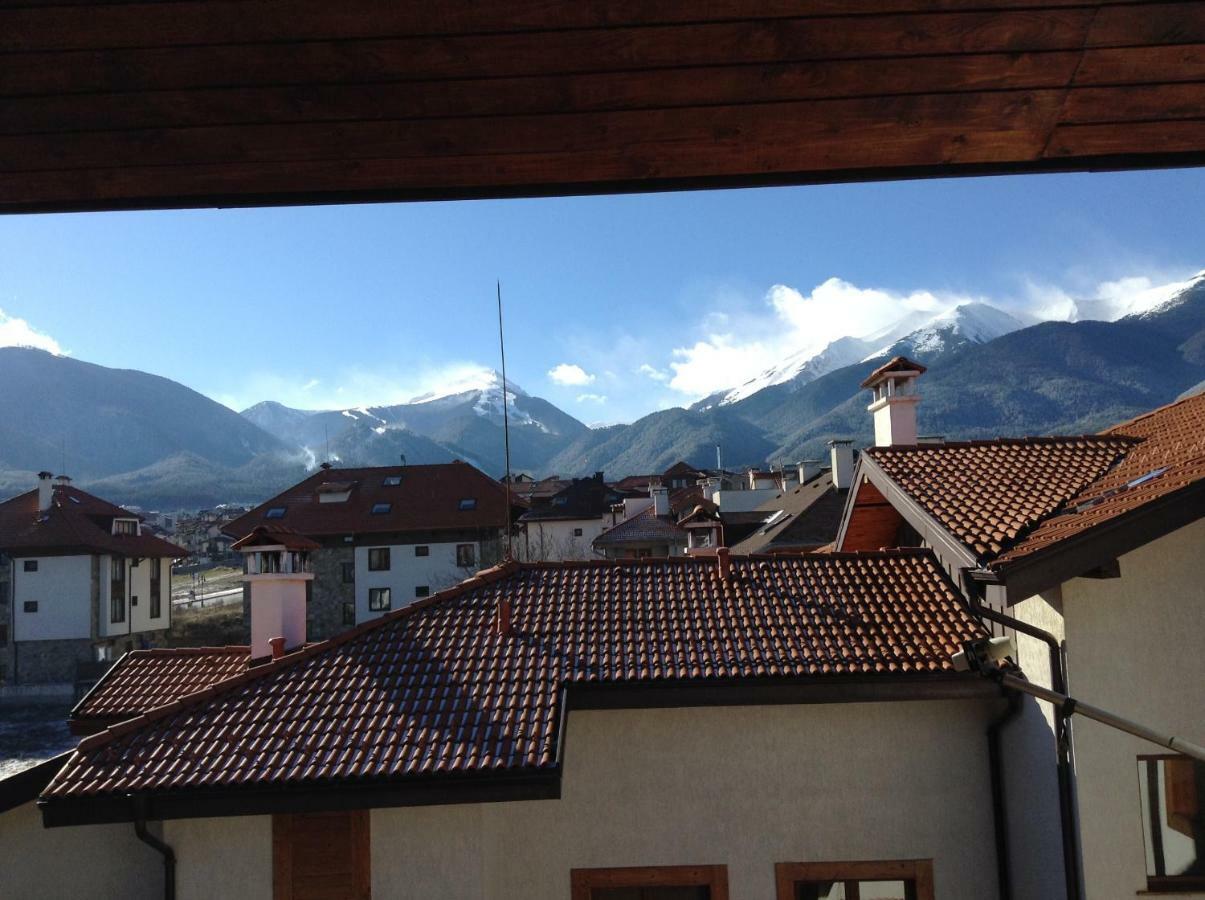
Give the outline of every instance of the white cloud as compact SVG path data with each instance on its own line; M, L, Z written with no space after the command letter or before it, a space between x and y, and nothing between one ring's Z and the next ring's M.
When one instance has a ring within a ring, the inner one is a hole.
M776 284L766 293L761 308L736 317L730 312L707 314L701 326L704 336L692 345L673 349L671 388L689 396L699 397L744 383L793 354L812 355L843 335L868 336L911 315L923 319L979 297L922 290L900 293L878 288L862 288L837 278L829 278L806 295L791 286Z
M67 355L62 349L61 345L52 337L35 329L27 320L9 315L0 308L0 346L9 347L29 347L44 350L56 355Z
M646 363L639 367L638 372L655 381L664 383L669 381L671 377L670 373L658 369Z
M605 404L607 401L607 397L603 395L588 393L585 393L578 395L576 399L578 403L586 403Z
M588 373L578 365L574 364L560 363L547 373L549 377L554 383L565 386L582 386L590 384L595 380L595 376Z
M403 403L432 392L445 393L474 389L492 377L493 369L469 362L453 362L443 365L430 365L419 369L387 367L376 369L351 368L324 375L321 379L305 373L260 371L241 376L233 386L208 392L211 397L233 409L240 410L263 400L275 400L287 406L304 409L339 409L355 406L379 406Z
M1145 312L1161 305L1205 273L1199 272L1192 276L1146 275L1131 276L1099 283L1078 296L1059 286L1031 282L1027 284L1032 313L1039 318L1066 321L1099 320L1114 321L1125 316Z

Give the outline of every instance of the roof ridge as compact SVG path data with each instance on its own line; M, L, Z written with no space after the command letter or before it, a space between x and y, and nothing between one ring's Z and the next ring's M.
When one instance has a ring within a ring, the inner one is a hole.
M498 580L518 570L519 564L508 560L481 572L445 590L347 630L327 640L304 646L275 660L253 667L160 706L148 710L136 717L120 722L84 739L76 748L78 752L88 752L104 746L123 735L247 684L296 665L344 644L366 633L430 607L455 598L469 591Z
M1132 425L1156 415L1160 414L1175 407L1195 401L1205 403L1205 393L1198 393L1172 401L1128 419L1114 424L1098 433L1102 435L1115 436L1129 436L1116 433L1118 429ZM1142 440L1140 437L1135 439Z
M1098 443L1124 443L1133 444L1140 443L1143 439L1134 436L1101 432L1071 435L1031 435L1015 437L1005 436L942 442L931 444L897 445L867 448L866 452L874 454L881 452L915 452L934 451L946 448L962 448L966 447L1036 445L1090 441Z
M241 652L250 654L250 645L216 645L213 646L143 648L129 651L129 655L142 656L174 656L207 655L217 653L227 653L232 654Z

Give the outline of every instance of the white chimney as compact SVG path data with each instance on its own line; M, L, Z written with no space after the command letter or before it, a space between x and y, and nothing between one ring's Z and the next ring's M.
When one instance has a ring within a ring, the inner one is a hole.
M290 532L273 532L259 525L254 531L232 546L244 555L244 581L250 585L251 659L278 658L282 650L294 650L306 643L306 605L307 583L314 579L309 562L310 551L319 548L316 543L298 534ZM274 647L273 640L283 637L283 644Z
M916 407L920 399L916 391L916 379L926 371L925 367L904 357L895 357L885 365L877 369L860 385L872 391L872 401L867 408L874 418L876 446L914 446L917 442L917 422Z
M44 513L50 510L52 503L53 490L52 473L46 471L42 471L37 474L38 481L37 485L38 491L38 513Z
M854 452L852 440L839 440L835 439L829 441L831 460L831 472L833 487L837 489L847 489L851 487L854 465Z
M817 459L804 459L798 463L798 477L800 484L804 484L819 474L821 467L821 461Z
M670 509L668 495L668 489L660 485L651 485L650 492L653 502L654 515L659 516L669 515Z

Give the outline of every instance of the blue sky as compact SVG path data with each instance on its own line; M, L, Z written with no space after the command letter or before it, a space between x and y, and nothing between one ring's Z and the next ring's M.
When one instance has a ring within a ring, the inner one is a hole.
M39 343L103 365L138 368L174 379L237 409L264 398L312 408L398 402L497 362L493 281L501 278L507 315L509 375L516 383L590 423L623 421L739 383L793 349L846 333L863 334L917 305L941 308L968 298L1043 317L1068 317L1070 298L1112 296L1185 277L1205 267L1205 169L1139 173L1033 176L584 198L241 210L216 210L0 217L0 343Z

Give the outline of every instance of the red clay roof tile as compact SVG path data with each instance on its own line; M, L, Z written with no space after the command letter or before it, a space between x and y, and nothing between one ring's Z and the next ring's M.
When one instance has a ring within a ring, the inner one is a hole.
M131 651L123 655L82 700L71 710L69 722L76 732L135 717L247 670L251 651L247 646L193 648L164 648Z
M43 795L53 804L55 799L189 788L288 786L358 777L394 778L439 773L545 770L556 767L563 684L796 677L885 676L914 673L951 673L950 657L965 641L984 634L930 552L909 552L732 558L730 579L722 579L714 559L521 564L505 563L453 589L285 657L239 674L85 740ZM495 628L496 610L503 600L510 605L512 628L504 635Z
M1097 435L989 440L906 447L876 447L865 451L871 460L938 522L974 552L982 564L1002 570L1027 557L1205 479L1205 394L1181 400L1110 428Z

